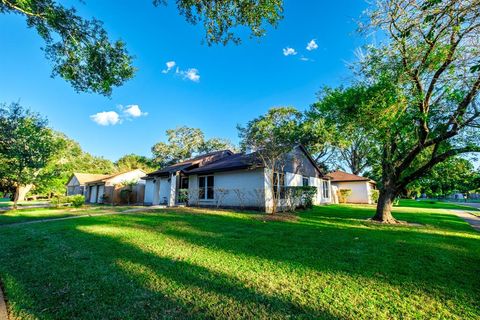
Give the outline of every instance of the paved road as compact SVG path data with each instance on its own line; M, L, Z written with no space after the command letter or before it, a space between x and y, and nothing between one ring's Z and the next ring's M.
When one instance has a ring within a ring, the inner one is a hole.
M475 208L480 209L480 203L459 203L459 204L473 207Z

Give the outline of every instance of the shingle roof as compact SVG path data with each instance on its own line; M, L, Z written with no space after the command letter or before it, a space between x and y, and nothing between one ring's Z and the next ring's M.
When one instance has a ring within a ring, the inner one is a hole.
M216 151L205 154L200 155L190 159L168 166L156 171L150 173L146 176L150 176L167 175L179 171L186 170L190 167L201 162L201 161L205 159L216 155L220 155L224 153L230 155L233 153L229 150L219 150L221 151Z
M84 183L95 181L101 179L105 179L103 178L109 177L109 175L99 174L80 173L74 173L73 176L75 176L81 185L86 184Z
M224 158L222 158L204 166L190 170L185 173L190 174L202 174L215 172L228 171L239 169L243 169L257 166L261 166L259 162L256 158L254 154L237 153Z
M332 178L332 182L342 182L365 181L369 181L374 182L374 181L368 178L349 173L342 171L338 170L327 174Z

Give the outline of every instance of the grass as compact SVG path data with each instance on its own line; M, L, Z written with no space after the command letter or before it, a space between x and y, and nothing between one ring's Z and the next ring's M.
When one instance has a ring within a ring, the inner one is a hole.
M461 220L442 209L395 207L395 218L423 225L419 227L378 225L365 220L373 214L374 208L349 205L332 205L301 212L297 221L260 221L257 214L185 209L151 211L126 215L93 217L29 225L0 227L0 277L5 289L11 317L15 319L73 319L244 318L267 319L284 318L323 319L419 319L424 318L447 319L480 319L480 275L480 234Z
M27 206L34 205L45 204L49 202L45 200L39 200L37 201L22 201L17 203L18 206ZM0 208L10 207L13 206L13 201L9 201L11 200L7 198L0 198Z
M109 206L85 206L81 208L35 208L23 209L4 211L0 211L0 226L4 225L27 222L33 221L67 217L70 216L74 216L96 214L115 212L122 211L131 208L124 206L117 206L113 207Z
M477 210L477 209L457 203L448 202L432 200L417 200L419 201L408 199L400 199L400 203L399 206L402 207L423 208L438 209L442 209L465 210Z

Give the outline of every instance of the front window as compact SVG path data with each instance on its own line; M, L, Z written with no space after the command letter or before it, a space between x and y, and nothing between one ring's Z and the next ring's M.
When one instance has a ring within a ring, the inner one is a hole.
M323 197L325 198L329 198L329 193L330 195L329 188L330 186L328 181L323 181Z
M302 185L305 187L309 186L309 178L304 176L303 178Z
M214 199L214 176L201 176L198 181L199 183L199 199L202 200L210 200Z
M273 188L274 194L276 199L285 199L285 174L276 172L274 173Z

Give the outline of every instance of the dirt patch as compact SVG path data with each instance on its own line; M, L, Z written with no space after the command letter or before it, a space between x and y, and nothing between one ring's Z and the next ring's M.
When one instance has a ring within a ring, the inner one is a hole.
M366 219L367 222L380 225L401 226L418 227L424 227L425 225L417 223L411 223L406 221L396 220L396 223L387 223L374 220L370 218Z
M279 213L275 214L264 214L256 216L255 219L260 220L264 222L273 221L296 221L298 220L298 216L292 214L284 213Z

